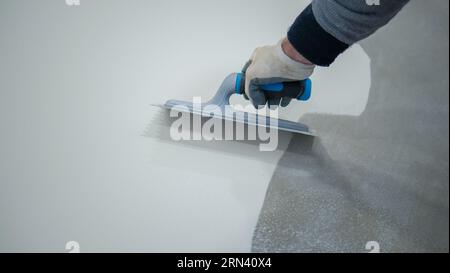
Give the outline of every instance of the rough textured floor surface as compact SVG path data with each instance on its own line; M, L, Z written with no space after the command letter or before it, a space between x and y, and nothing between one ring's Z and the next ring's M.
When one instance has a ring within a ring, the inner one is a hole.
M320 138L314 139L299 135L293 138L287 151L280 161L271 181L254 235L252 250L256 252L367 252L365 246L368 241L377 241L381 252L449 252L449 120L448 1L412 1L389 25L361 44L371 59L372 81L368 104L364 113L358 117L311 115L304 118L304 122L319 130Z

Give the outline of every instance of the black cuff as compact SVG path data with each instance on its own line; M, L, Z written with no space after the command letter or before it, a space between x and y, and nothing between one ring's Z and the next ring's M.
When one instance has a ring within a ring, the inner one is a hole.
M333 63L337 56L346 50L350 46L340 41L323 29L316 20L312 9L312 5L309 5L297 18L288 31L288 40L301 55L313 63L320 66L328 66Z

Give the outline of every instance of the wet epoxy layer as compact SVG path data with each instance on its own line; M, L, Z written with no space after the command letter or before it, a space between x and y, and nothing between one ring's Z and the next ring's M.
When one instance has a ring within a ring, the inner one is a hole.
M372 82L366 110L358 117L324 115L307 115L301 120L318 129L319 138L311 142L300 136L294 137L278 165L272 178L254 236L252 250L258 252L369 252L374 241L381 252L448 252L449 242L449 140L448 21L448 1L411 1L392 23L361 44L371 60Z

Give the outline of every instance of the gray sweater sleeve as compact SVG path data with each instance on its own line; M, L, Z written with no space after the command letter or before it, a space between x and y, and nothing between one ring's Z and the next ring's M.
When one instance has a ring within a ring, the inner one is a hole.
M313 13L319 25L325 30L339 40L350 45L369 36L381 27L388 23L403 7L410 0L321 0L313 0L312 5Z
M386 24L398 13L409 0L314 0L297 18L290 28L287 35L288 39L297 51L313 63L320 66L328 66L333 63L336 57L343 52L351 45L358 41L367 37Z

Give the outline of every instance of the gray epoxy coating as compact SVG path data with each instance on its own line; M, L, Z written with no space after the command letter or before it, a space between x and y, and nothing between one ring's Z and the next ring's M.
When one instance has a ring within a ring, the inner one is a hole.
M259 252L366 252L366 242L377 241L381 252L449 252L449 120L448 1L412 1L389 25L360 44L371 59L372 83L366 109L360 117L320 115L309 114L301 120L318 130L320 137L315 139L298 135L293 137L286 152L280 160L270 183L254 235L252 251Z

